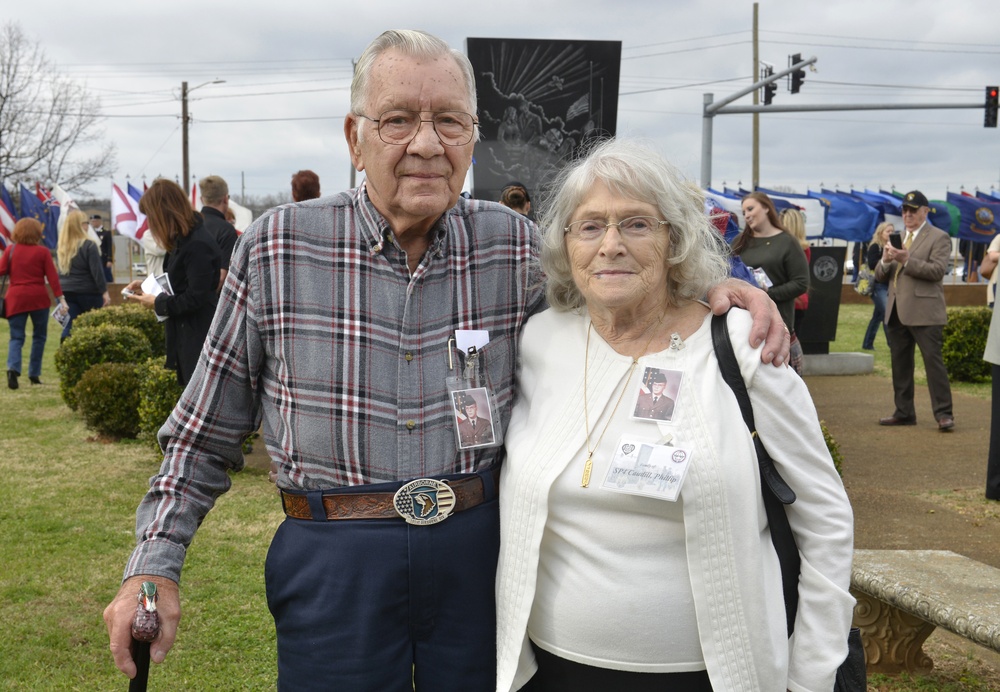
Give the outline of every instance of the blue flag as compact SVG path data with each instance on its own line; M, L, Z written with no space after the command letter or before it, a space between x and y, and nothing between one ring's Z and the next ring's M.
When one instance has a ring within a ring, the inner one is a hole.
M949 192L947 196L947 202L953 205L960 211L960 222L958 235L959 239L977 242L989 242L998 231L997 219L1000 215L1000 200L993 202L982 199Z
M823 203L826 213L824 232L824 237L835 238L856 242L868 242L873 235L879 215L878 211L868 204L846 194L823 189L820 193L809 191L808 196L819 200Z
M50 249L56 249L58 237L58 227L59 209L58 205L48 205L40 200L35 194L22 184L20 188L21 218L35 218L43 224L43 243Z

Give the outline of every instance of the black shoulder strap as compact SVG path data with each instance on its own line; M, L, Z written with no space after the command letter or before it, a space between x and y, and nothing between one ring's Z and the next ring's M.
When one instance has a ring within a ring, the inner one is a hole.
M725 316L715 315L712 319L711 329L714 348L723 379L732 390L737 400L745 423L752 436L760 471L762 496L768 520L770 535L780 563L788 634L792 635L798 600L797 584L801 565L799 553L784 508L795 501L795 494L777 471L756 430L751 402L732 346Z

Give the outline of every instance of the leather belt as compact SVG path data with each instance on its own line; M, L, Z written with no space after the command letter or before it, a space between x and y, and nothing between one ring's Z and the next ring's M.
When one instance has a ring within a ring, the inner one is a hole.
M364 519L403 519L412 524L422 525L436 523L443 520L452 513L472 508L484 502L486 497L482 479L478 473L451 480L419 479L406 483L397 492L357 493L334 493L322 495L322 503L327 520ZM313 519L307 494L291 493L281 490L282 508L288 517L304 520ZM499 478L499 466L490 471L493 478L495 496L498 488Z

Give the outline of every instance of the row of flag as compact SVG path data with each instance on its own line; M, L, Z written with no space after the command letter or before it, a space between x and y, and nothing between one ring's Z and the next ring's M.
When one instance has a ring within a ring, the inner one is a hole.
M79 208L75 201L57 184L48 189L37 182L33 192L21 182L20 187L20 206L16 207L11 193L5 184L0 183L0 249L11 243L11 233L17 220L27 217L37 218L43 225L43 243L51 249L55 249L63 217L70 210ZM128 181L123 188L113 182L111 192L111 226L122 235L139 242L148 230L148 221L139 209L139 201L147 188L144 182L142 191ZM235 216L234 224L240 233L252 222L252 212L231 200L229 205ZM202 206L196 182L190 189L191 208L198 210Z
M786 208L797 208L805 214L807 238L833 238L856 242L870 242L878 223L889 221L897 228L902 228L902 193L892 191L852 190L848 192L823 189L819 192L810 191L803 195L761 188L756 188L771 198L779 213ZM930 200L929 222L960 240L987 244L1000 230L1000 192L992 190L988 192L978 191L974 194L948 192L945 200ZM742 197L750 192L746 190L725 188L721 191L710 188L703 191L708 200L718 207L735 214L738 227L744 227L741 204Z
M12 242L11 233L17 220L27 217L37 219L44 225L43 243L51 249L55 249L58 236L58 230L62 215L69 210L77 207L66 192L57 184L49 188L43 187L40 183L36 183L35 190L31 191L26 185L20 183L20 207L15 207L12 194L5 184L0 183L0 247L5 247Z

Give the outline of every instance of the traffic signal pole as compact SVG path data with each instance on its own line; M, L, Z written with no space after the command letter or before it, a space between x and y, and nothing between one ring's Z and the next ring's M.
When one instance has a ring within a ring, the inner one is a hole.
M707 188L711 186L713 119L716 115L761 113L766 112L812 112L837 111L894 110L963 109L984 109L984 101L963 104L949 103L932 103L900 104L896 103L791 105L787 106L771 105L730 106L736 100L807 65L816 62L817 57L812 57L807 60L797 63L719 101L714 101L714 94L704 93L701 174L701 187Z
M704 93L702 147L701 172L702 187L707 188L710 182L711 174L712 130L713 117L729 104L750 93L755 93L763 86L771 84L793 71L815 63L818 58L815 56L795 64L785 70L770 75L739 91L717 102L713 102L714 94ZM756 105L748 107L756 110L744 111L756 113L774 111L777 107L770 105L765 106ZM736 112L727 110L724 112Z

